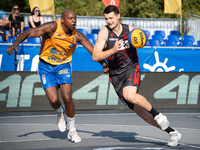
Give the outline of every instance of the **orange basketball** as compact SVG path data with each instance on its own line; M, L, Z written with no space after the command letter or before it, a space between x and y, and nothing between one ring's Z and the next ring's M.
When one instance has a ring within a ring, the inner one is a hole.
M143 48L146 44L147 40L147 36L146 36L145 32L144 32L140 29L133 29L128 35L128 40L130 45L136 48Z

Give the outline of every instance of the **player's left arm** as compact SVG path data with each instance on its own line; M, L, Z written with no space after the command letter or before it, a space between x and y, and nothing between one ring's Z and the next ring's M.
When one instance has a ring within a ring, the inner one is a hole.
M76 33L76 41L78 42L85 47L90 54L92 54L93 53L93 49L94 47L92 43L88 40L84 34L77 30Z
M92 55L93 53L94 47L92 43L88 40L84 34L77 30L76 33L76 41L78 42L86 48L88 52ZM102 60L98 62L103 66L103 68L105 73L107 73L107 63L104 61L106 60Z

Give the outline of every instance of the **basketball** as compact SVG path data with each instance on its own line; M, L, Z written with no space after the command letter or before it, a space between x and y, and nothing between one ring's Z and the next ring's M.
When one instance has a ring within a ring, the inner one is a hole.
M146 44L147 40L147 36L146 36L145 32L144 32L140 29L133 29L128 35L128 41L130 45L136 48L143 48Z

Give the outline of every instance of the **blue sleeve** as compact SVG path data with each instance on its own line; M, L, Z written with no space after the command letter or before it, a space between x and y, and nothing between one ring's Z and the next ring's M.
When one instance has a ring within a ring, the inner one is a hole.
M0 11L0 19L3 19L1 18L6 17L6 15L4 11Z

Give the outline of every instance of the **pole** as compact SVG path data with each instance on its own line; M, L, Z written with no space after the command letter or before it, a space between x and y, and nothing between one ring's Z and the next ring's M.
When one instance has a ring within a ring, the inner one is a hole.
M15 67L15 71L17 71L17 52L15 50L15 63L14 61ZM15 41L17 37L17 28L15 28Z
M182 34L182 13L180 16L180 30Z
M22 22L18 21L19 22L15 21L15 41L17 38L18 33L17 35L18 28L19 30L19 35L21 32L21 23ZM14 61L15 67L15 71L17 71L17 53L15 50L15 63ZM17 24L19 24L19 28L18 25Z

